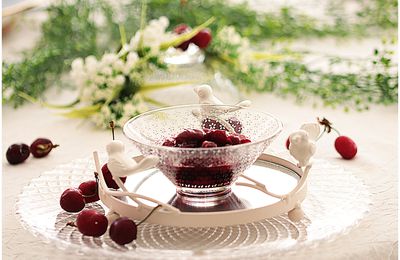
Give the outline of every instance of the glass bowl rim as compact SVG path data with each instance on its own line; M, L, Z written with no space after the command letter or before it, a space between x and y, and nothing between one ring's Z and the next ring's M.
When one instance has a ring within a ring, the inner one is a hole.
M238 149L242 147L247 147L265 142L266 140L275 138L283 129L283 124L281 121L271 114L257 109L251 108L239 108L253 111L267 115L276 122L278 126L274 133L265 138L254 142L253 141L248 143L242 144L225 146L221 147L201 148L186 148L165 146L153 144L146 144L133 138L129 136L128 131L128 125L132 122L142 117L147 116L154 113L163 111L168 110L180 108L199 107L226 107L235 108L240 107L235 105L231 105L197 104L185 104L187 105L182 105L168 106L161 108L150 110L133 117L127 121L124 125L122 130L124 135L130 140L136 143L155 149L159 149L169 151L200 151L221 150Z

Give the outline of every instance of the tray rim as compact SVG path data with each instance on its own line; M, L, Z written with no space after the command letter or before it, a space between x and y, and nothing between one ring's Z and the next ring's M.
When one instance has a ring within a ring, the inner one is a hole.
M306 196L307 190L307 179L300 184L303 177L307 178L301 168L289 161L279 157L267 154L263 154L256 160L272 163L290 170L299 176L298 183L299 187L296 186L296 191L288 197L284 197L276 202L260 207L248 209L240 209L227 211L205 212L182 212L172 206L157 201L153 199L151 202L161 205L160 209L156 210L147 218L146 222L150 224L157 224L166 226L185 227L221 227L244 224L259 221L263 219L275 217L288 212L299 206ZM109 210L118 214L124 216L139 220L146 218L154 208L136 200L134 200L138 205L137 207L119 199L112 195L108 194L108 188L105 183L104 178L99 173L99 195L102 202ZM148 197L137 194L137 198L148 200ZM95 160L96 170L100 172L99 162ZM140 160L144 156L135 156L134 160ZM241 183L237 182L234 185Z

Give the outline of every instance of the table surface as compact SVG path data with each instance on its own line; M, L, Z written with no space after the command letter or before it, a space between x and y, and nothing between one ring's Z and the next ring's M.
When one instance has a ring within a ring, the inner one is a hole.
M253 93L247 96L253 103L253 107L274 114L283 121L284 129L282 133L267 151L283 151L286 138L290 132L296 130L303 122L314 121L316 117L325 117L331 120L342 133L353 138L358 146L358 154L354 160L348 161L341 159L334 149L334 134L327 135L319 141L318 150L315 156L343 166L364 181L372 195L372 205L370 211L361 222L348 233L333 240L324 242L317 247L305 252L300 252L292 258L312 259L397 259L397 160L398 106L373 106L369 111L344 113L342 109L333 109L321 107L315 108L309 103L298 105L291 99L282 99L268 93L260 94ZM33 104L28 104L17 110L7 106L2 107L3 126L2 147L4 152L10 144L17 142L31 143L36 137L47 137L62 145L44 159L29 158L25 163L15 166L8 165L3 154L2 197L3 209L2 213L3 235L3 259L71 259L69 253L58 249L50 244L46 244L22 228L15 215L15 202L23 187L43 172L52 169L57 165L67 163L74 159L90 156L93 150L102 150L110 140L110 132L95 128L90 122L63 118L52 111ZM38 36L32 28L19 28L3 40L3 57L7 59L15 58L19 50L32 46L23 41L18 41L22 33L30 33L33 39ZM352 47L359 54L373 46L378 40L372 39L368 41L338 42L328 40L337 51L350 52ZM51 91L48 95L49 100L60 102L70 97L71 93ZM131 147L120 131L117 131L117 137ZM35 22L41 19L35 17ZM79 259L84 256L73 257Z

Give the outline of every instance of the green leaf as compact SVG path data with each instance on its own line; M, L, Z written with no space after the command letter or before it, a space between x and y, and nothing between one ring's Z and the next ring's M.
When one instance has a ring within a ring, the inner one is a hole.
M27 94L22 92L18 92L18 96L19 96L24 99L31 103L38 104L41 106L54 109L63 109L70 108L79 103L80 99L79 98L75 100L68 104L60 105L50 104L43 101L38 100Z
M181 85L191 85L197 83L199 83L199 81L179 81L175 82L166 82L154 83L150 83L142 85L139 91L140 92L144 92L156 90L161 89L178 86Z
M102 104L98 104L96 105L88 106L81 108L73 109L68 112L64 113L59 113L59 115L70 118L87 118L99 112L102 106Z

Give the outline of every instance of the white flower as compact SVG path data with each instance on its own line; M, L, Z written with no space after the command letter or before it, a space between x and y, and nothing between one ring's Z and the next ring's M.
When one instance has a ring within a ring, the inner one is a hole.
M3 91L2 96L3 94L3 98L7 100L11 98L11 97L14 93L14 89L9 87L10 88L7 88Z
M113 89L109 87L109 88L102 89L98 89L93 93L93 97L95 101L103 100L107 100L112 94L113 93Z
M130 52L127 57L127 62L133 64L135 64L139 59L139 57L137 53L135 52Z
M72 70L78 71L82 71L83 69L84 63L82 58L78 58L74 60L73 61L71 65Z
M130 116L135 114L136 112L136 108L132 103L128 102L129 103L124 104L123 108L124 110L124 114L130 115Z
M142 113L148 111L148 107L142 98L136 96L134 100L136 104L135 105L136 113Z
M102 56L101 61L101 65L103 66L107 66L115 62L118 58L118 56L114 53L106 53Z
M93 67L97 66L97 59L92 55L88 56L85 59L85 63L86 67Z
M225 26L223 29L218 32L218 37L222 40L228 42L233 45L241 45L242 41L242 38L239 33L238 34L233 26Z
M111 76L112 74L112 68L108 66L104 67L101 71L101 73L107 76Z
M92 80L96 85L100 85L104 83L106 83L106 81L107 79L101 75L96 74L92 79Z
M128 113L124 112L122 117L121 118L117 120L116 125L117 125L121 127L125 126L124 125L133 115L132 116L127 114Z
M132 44L134 44L133 41L134 37L132 37L130 41L130 43L127 43L123 45L121 49L118 53L118 56L121 57L127 53L133 50L135 46Z
M88 84L90 85L82 85L80 99L82 103L86 103L91 104L94 99L94 93L95 93L97 89L96 85L92 84Z
M125 66L124 62L122 60L118 59L112 64L112 68L116 71L123 71L123 70Z
M77 86L81 86L85 81L87 77L84 68L84 64L83 59L79 58L78 58L74 60L71 65L71 69L70 74L71 78Z
M112 85L115 86L119 86L123 85L125 81L125 77L122 75L118 75L113 79L112 80Z
M104 105L103 107L102 105L100 112L99 112L95 114L91 117L92 120L97 126L102 127L103 127L108 124L108 122L115 119L113 114L112 114L110 109L109 106Z
M163 16L158 19L153 20L149 21L148 25L141 31L136 32L135 36L131 39L129 45L131 49L136 49L139 43L141 36L142 38L142 43L143 45L151 48L152 53L156 53L159 51L160 45L164 42L168 41L177 36L173 34L165 31L169 24L169 19Z
M135 52L130 52L127 56L127 60L123 69L123 73L126 75L129 75L131 71L135 66L139 58L138 54Z
M85 58L85 68L86 72L90 75L91 74L97 73L98 63L97 59L93 56L89 56Z
M105 15L101 12L97 10L98 11L92 11L89 16L89 20L91 20L96 26L97 27L101 27L105 25L107 21Z
M163 27L165 29L168 27L169 23L169 19L165 16L161 16L160 18L159 16L159 21L160 23Z

